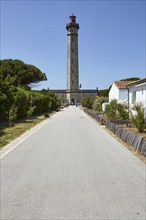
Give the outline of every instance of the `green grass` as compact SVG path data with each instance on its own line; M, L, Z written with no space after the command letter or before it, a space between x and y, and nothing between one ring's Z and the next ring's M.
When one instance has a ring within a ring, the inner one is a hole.
M41 122L46 119L43 117L37 117L30 120L26 119L15 123L12 127L8 127L8 124L4 123L0 125L0 148L1 148L7 144L11 143L10 142L18 137L26 131L33 127L37 124Z

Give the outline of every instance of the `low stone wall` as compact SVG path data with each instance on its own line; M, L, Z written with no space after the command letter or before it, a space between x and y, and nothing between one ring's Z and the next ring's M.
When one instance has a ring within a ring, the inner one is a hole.
M68 102L70 103L71 98L68 97L72 97L74 99L75 103L80 103L80 100L84 97L96 97L98 93L98 90L88 89L82 90L84 89L80 89L76 91L70 91L58 89L59 90L49 90L50 92L55 93L55 95L59 97L61 99L62 103L68 103Z
M102 125L105 125L107 129L111 131L113 133L119 138L123 141L130 145L135 149L141 153L142 155L146 156L146 139L143 137L133 132L127 130L121 126L115 124L109 121L104 119L100 114L99 116L96 112L86 109L84 109L85 112L90 115Z

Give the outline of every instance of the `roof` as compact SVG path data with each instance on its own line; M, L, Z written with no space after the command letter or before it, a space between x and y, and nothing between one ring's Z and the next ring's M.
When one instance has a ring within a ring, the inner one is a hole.
M135 82L136 81L125 81L119 80L121 81L114 81L114 84L120 89L126 89L128 84Z
M143 83L145 83L146 82L146 78L144 78L139 80L138 80L127 84L127 87L134 86L132 85L137 85Z

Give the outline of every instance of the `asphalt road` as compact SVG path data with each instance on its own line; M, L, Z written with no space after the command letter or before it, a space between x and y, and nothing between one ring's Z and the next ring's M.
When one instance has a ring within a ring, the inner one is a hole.
M142 220L146 219L145 210L146 206L145 175L145 164L136 157L121 144L109 134L91 118L78 108L71 106L57 113L49 119L38 129L30 135L15 148L1 159L1 220L55 220L59 219L66 220L90 220L94 219L105 220Z

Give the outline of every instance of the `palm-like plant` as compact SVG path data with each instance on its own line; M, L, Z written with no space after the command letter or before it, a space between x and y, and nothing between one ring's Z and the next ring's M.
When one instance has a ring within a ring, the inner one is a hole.
M146 127L146 117L143 105L140 103L139 104L135 104L132 109L134 111L129 112L131 113L131 120L134 125L135 125L139 132L143 132Z

